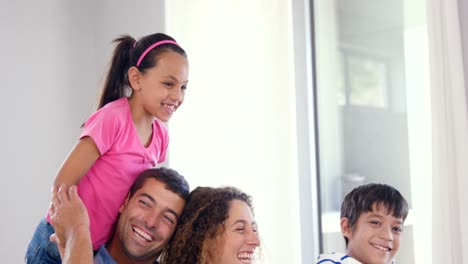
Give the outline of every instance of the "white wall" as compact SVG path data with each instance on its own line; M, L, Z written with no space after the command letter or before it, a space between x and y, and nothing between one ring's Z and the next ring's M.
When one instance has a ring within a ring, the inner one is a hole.
M0 75L2 82L2 102L0 106L0 116L3 121L0 131L0 158L3 171L0 209L2 213L0 229L0 248L2 248L1 263L22 263L25 250L37 223L44 215L49 203L49 190L57 170L79 135L81 122L94 110L98 96L98 89L112 48L110 44L111 40L121 34L128 33L135 37L164 30L164 6L162 1L139 1L138 5L125 0L115 1L62 1L58 0L36 1L11 1L1 0L0 5L0 31L1 39L0 58Z

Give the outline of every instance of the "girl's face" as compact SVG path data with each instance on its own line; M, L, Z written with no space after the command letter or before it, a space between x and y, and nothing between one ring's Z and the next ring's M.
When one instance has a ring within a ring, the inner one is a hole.
M169 51L161 54L158 59L156 66L141 74L139 79L136 85L132 85L134 92L138 94L141 99L143 109L147 114L155 117L164 122L168 121L172 115L183 103L188 81L188 60L183 56L173 51Z
M252 263L254 259L254 253L256 248L260 245L260 241L258 237L256 221L254 221L252 213L249 207L245 202L238 200L234 200L230 202L229 216L225 223L225 230L220 239L214 239L215 241L210 241L208 252L209 263L214 264L235 264ZM217 243L217 241L222 241L221 243Z

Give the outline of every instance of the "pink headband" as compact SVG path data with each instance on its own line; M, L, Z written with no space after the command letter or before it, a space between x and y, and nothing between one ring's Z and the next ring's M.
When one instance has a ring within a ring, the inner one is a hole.
M153 49L158 46L164 44L173 44L179 46L177 42L170 40L163 40L155 43L148 47L141 55L138 60L136 64L137 67L139 67L141 62L146 55Z

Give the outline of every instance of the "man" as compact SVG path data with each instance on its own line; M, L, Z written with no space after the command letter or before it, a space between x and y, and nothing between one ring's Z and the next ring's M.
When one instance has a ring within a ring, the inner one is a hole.
M113 238L107 245L103 245L94 256L95 263L157 263L157 259L172 236L183 210L189 194L189 186L185 179L174 170L163 168L156 168L147 170L140 174L131 188L127 197L120 209L120 213ZM50 209L52 223L57 233L50 238L59 245L63 263L93 263L89 229L89 221L86 210L74 187L61 186L59 190L54 194Z

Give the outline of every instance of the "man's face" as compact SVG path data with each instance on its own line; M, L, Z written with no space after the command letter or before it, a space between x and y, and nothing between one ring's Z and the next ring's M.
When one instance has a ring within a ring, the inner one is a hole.
M171 191L166 189L164 183L152 178L148 178L140 189L136 191L130 199L128 197L120 209L120 215L113 240L118 239L120 251L126 258L134 260L145 260L154 261L159 255L171 237L176 227L179 218L184 208L185 204L184 199Z
M349 239L347 252L350 256L363 263L370 264L382 264L391 263L395 255L399 248L401 235L403 228L403 219L395 217L387 213L385 206L374 207L372 212L365 212L360 215L354 227L351 229L347 218L341 218L341 224L343 235Z

